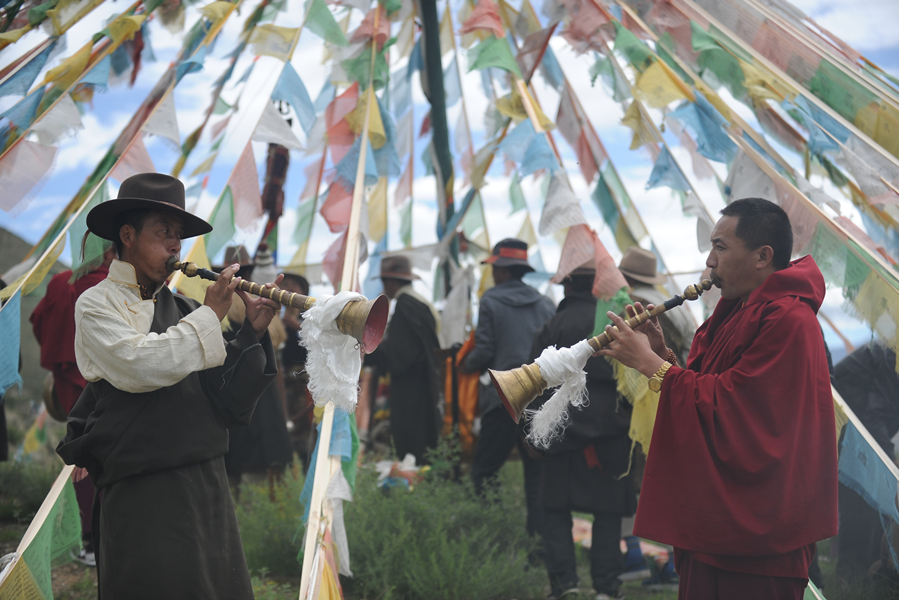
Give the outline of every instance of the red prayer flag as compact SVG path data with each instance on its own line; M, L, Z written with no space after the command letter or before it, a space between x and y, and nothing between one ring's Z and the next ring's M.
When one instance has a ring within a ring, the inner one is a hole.
M244 149L229 178L227 184L231 188L233 199L235 224L242 229L252 229L257 219L263 215L263 209L257 168L252 148L252 142L248 142Z
M379 4L376 9L370 10L363 21L354 32L350 41L351 43L362 42L375 38L379 52L389 37L390 29L390 24L384 6ZM381 11L378 17L378 30L374 33L374 26L375 10Z
M394 198L394 205L397 207L403 205L406 200L412 196L412 157L410 157L409 165L403 173L396 187Z
M337 293L342 277L342 272L346 247L347 232L345 229L327 249L323 257L322 264L322 270L325 275L332 284L334 288L335 293Z
M329 187L327 197L320 210L322 216L328 224L331 231L335 233L347 228L349 224L353 197L353 189L348 189L342 184L340 179L336 179Z
M502 39L505 35L505 31L499 14L498 7L492 0L479 0L468 19L462 25L459 31L460 36L479 30L485 30L494 34L497 39Z

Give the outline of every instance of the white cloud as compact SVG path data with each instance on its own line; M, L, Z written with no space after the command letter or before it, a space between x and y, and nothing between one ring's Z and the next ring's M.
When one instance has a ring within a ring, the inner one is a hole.
M894 0L869 0L862 4L853 0L795 0L793 4L829 31L860 51L877 50L899 46L899 30L895 26L899 19L899 4Z

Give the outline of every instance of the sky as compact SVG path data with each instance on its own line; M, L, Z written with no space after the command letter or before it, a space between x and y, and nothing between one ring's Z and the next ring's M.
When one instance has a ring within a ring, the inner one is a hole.
M71 199L179 51L184 32L167 30L157 18L150 23L150 42L156 61L148 60L147 52L134 87L127 86L125 75L105 93L97 93L82 117L83 129L61 143L52 173L42 181L28 200L9 213L0 212L0 225L34 244L61 210ZM552 48L624 182L668 268L682 287L693 282L706 260L696 241L696 219L682 215L680 201L666 189L644 190L653 162L647 151L629 151L631 131L619 123L624 111L598 83L592 86L588 72L595 59L591 54L578 55L561 36L553 37ZM188 208L203 218L208 218L236 160L244 148L275 83L282 63L271 57L258 58L245 85L236 81L254 61L248 50L240 58L222 99L238 108L225 129L225 139L202 196ZM859 10L859 3L846 0L797 0L796 7L892 74L899 76L899 1L871 0ZM243 22L256 0L244 0L240 11L228 21L200 71L186 76L174 93L181 140L200 123L209 104L214 80L228 67L227 54L235 47ZM525 217L524 210L510 215L509 182L501 160L497 160L481 190L490 242L517 235ZM415 169L413 216L413 245L418 246L436 242L435 178L426 176L419 156L428 142L427 136L414 139ZM278 254L279 264L287 264L297 249L290 237L296 223L297 199L306 182L302 168L317 158L294 150L285 186L285 214L281 221ZM620 256L612 235L589 198L595 184L588 185L577 167L574 153L558 133L555 137L573 188L587 217L616 261ZM330 63L323 64L323 43L314 34L304 31L291 62L314 100L330 71ZM465 51L459 48L463 95L475 148L485 143L484 113L488 106L478 72L466 73ZM46 71L71 54L123 8L122 3L106 2L65 35L65 48L47 63ZM700 180L691 172L689 155L668 132L666 138L710 215L716 215L725 204L714 179ZM823 310L855 344L866 341L871 333L843 311L840 290L829 290ZM144 141L158 171L169 173L179 155L168 140L148 136ZM542 181L529 176L522 183L531 221L538 226L544 195ZM336 237L317 215L307 260L317 262ZM189 175L210 153L209 127L181 175L187 188L203 178ZM537 75L533 81L538 102L554 121L560 96ZM47 36L36 30L0 53L0 69ZM554 271L560 256L560 241L551 236L539 238L539 249L548 272ZM286 10L275 16L276 25L294 28L302 23L302 1L287 0ZM396 180L389 185L389 250L400 249L399 217L392 201ZM414 119L416 134L428 107L416 78L413 87ZM260 179L264 176L266 144L252 142ZM261 234L261 227L239 233L236 240L254 247ZM461 101L447 110L453 136L462 111ZM729 105L753 125L752 111L732 100ZM861 224L856 211L845 201L840 204L843 214ZM187 25L197 20L200 3L186 9ZM800 169L801 157L777 148L791 164ZM429 295L430 273L423 272L419 292ZM814 176L811 183L837 195L821 176ZM406 58L393 58L391 72L405 69ZM304 145L310 142L294 119L293 131ZM362 20L362 12L351 10L350 31ZM0 112L13 104L19 97L0 98ZM723 181L727 175L725 165L714 163L716 173ZM842 345L833 333L824 328L831 346ZM456 198L461 198L466 191L457 175ZM315 286L314 293L331 293L330 285ZM451 0L455 16L462 2ZM662 113L653 110L654 121L661 123ZM703 318L698 305L693 307L695 317ZM112 194L116 193L118 182L111 179ZM66 262L71 255L68 247L61 258ZM444 56L445 67L453 57L451 53ZM549 290L559 300L559 288ZM441 14L446 2L439 0ZM540 13L540 0L533 3ZM510 0L518 8L521 0ZM211 125L223 118L214 116Z

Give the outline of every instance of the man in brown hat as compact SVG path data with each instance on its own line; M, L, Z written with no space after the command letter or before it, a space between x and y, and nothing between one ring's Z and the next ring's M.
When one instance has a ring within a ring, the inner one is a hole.
M440 381L436 352L440 347L437 335L439 320L437 312L429 302L413 290L412 281L420 278L411 272L410 259L402 254L382 257L379 276L382 281L385 295L396 303L384 337L377 350L365 358L391 376L388 397L390 412L390 429L396 453L399 458L412 453L419 465L426 463L426 451L436 447L440 430Z
M585 365L588 402L583 406L570 409L570 421L561 438L557 439L546 449L540 484L540 501L544 516L543 539L552 597L559 598L577 590L578 580L574 541L572 535L572 511L593 513L590 573L597 600L623 598L619 576L624 572L624 560L620 547L622 517L633 515L637 506L636 492L632 478L621 476L628 471L631 443L628 435L632 407L620 398L611 363L600 357L592 357ZM591 336L597 301L592 292L595 269L591 260L574 270L562 281L565 296L556 313L538 332L531 351L531 360L535 359L548 347L569 347ZM549 390L537 401L536 408L551 397L553 390Z
M481 299L474 349L460 365L464 373L486 373L487 369L506 370L518 367L530 361L530 350L538 330L556 312L552 301L522 281L523 275L534 270L528 263L527 243L518 239L508 238L496 243L491 256L482 262L491 265L495 286L485 292ZM506 412L493 385L482 377L479 393L479 405L481 428L473 460L471 476L476 489L480 491L494 479L516 445L523 461L528 512L527 528L530 535L541 534L542 512L538 502L540 463L530 457L519 428Z
M98 489L93 512L100 596L105 600L120 598L254 598L222 460L228 446L228 429L247 425L259 396L276 374L276 363L267 328L280 305L237 291L246 305L246 318L235 339L225 344L220 327L239 279L231 280L239 266L227 266L219 280L207 288L203 306L166 288L167 260L180 255L182 239L211 232L211 225L184 210L184 188L180 181L167 175L148 173L126 178L116 199L99 204L86 216L91 232L116 244L119 258L111 263L108 277L80 297L76 304L75 356L78 367L89 384L69 415L67 434L56 450L66 463L85 468Z
M643 306L663 304L668 298L655 287L665 283L665 276L657 273L657 258L654 253L634 245L626 251L619 265L619 270L624 276L631 290L630 295L632 302L640 302ZM680 363L685 366L696 327L686 307L680 307L664 313L657 318L666 340Z

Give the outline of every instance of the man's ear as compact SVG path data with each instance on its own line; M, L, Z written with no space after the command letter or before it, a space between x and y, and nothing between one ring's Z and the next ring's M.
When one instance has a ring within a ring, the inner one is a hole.
M129 224L125 224L120 228L119 233L120 238L124 247L130 249L136 244L137 233L134 227Z
M757 268L761 270L771 265L773 261L773 251L772 247L765 245L758 249L758 253Z

